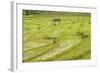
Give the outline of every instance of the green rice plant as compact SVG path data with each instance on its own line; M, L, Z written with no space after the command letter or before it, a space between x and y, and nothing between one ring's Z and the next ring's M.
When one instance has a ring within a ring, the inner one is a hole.
M42 46L35 48L24 51L23 56L24 56L23 61L25 62L26 61L30 61L30 60L39 56L42 54L43 54L56 47L57 46L59 45L57 44L52 43L44 46Z
M22 50L23 55L22 60L23 58L23 62L37 62L54 61L58 61L75 60L82 60L91 59L91 29L90 31L91 23L91 15L88 13L70 12L66 12L48 11L30 10L23 10L23 31L22 29L23 33L23 52ZM62 47L58 47L61 45L63 45Z

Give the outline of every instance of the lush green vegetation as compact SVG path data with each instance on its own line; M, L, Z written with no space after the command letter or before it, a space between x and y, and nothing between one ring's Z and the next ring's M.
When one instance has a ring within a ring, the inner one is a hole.
M50 11L46 11L28 10L23 10L23 52L23 62L35 62L52 61L58 61L75 60L86 60L91 58L91 30L90 26L91 22L91 15L89 13L69 12L62 12Z

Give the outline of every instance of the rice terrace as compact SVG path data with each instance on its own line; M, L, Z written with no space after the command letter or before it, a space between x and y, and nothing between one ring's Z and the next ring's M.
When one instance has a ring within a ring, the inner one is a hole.
M29 62L38 62L55 61L61 61L78 60L86 60L91 59L91 15L90 13L76 12L69 12L53 11L49 11L31 10L23 10L22 16L23 23L22 27L23 35L22 33L23 39L23 48L22 55L23 55L22 59L24 63Z

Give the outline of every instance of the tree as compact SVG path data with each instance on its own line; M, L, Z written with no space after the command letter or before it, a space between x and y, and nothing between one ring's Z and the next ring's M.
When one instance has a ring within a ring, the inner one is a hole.
M76 32L79 37L80 35L82 39L84 39L88 37L88 35L83 32Z
M61 22L61 20L62 19L56 18L52 20L54 25L55 25L55 26Z

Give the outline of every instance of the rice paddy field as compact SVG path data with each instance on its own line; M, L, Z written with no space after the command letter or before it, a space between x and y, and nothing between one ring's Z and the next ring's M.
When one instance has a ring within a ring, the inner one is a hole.
M23 10L23 18L22 16L23 24L23 30L22 28L23 34L23 49L22 53L23 57L22 59L24 63L29 62L38 62L55 61L61 61L78 60L86 60L91 59L91 14L89 13L71 12L66 12L48 11L30 10Z

